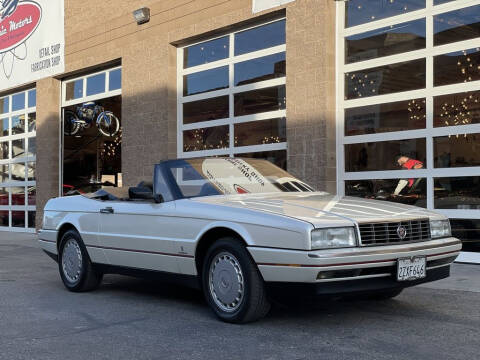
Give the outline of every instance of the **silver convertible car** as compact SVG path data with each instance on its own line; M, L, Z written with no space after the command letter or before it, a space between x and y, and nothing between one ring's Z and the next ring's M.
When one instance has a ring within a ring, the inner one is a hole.
M58 262L61 277L67 289L75 292L92 290L99 286L104 274L113 273L137 276L155 276L187 284L202 289L209 305L220 319L229 322L242 323L256 320L269 313L271 294L279 293L312 296L337 296L361 294L374 298L388 299L397 295L407 287L448 277L451 264L460 252L461 242L451 236L449 221L443 216L421 208L387 202L348 197L340 197L318 191L267 161L235 158L197 158L199 159L165 161L155 166L153 182L142 182L137 187L104 189L91 194L51 199L46 206L39 242L44 251Z

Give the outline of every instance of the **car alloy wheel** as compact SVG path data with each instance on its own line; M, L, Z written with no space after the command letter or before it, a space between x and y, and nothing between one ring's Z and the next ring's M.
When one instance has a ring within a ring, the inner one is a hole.
M202 266L202 286L207 301L213 311L221 320L232 323L245 323L255 321L265 316L268 312L270 307L264 282L256 265L241 240L233 237L225 237L215 241L207 251Z
M217 254L211 263L209 273L209 286L210 294L216 305L222 310L226 312L233 312L237 310L243 301L244 295L244 277L240 263L233 255L227 252L222 252Z
M65 232L60 240L58 261L59 271L63 282L66 288L71 291L76 292L88 291L96 289L102 282L103 274L95 269L91 261L88 253L80 235L77 231L72 229Z
M65 244L62 254L62 265L63 273L65 277L70 283L75 284L79 282L82 273L83 259L82 252L80 247L76 240L71 238Z

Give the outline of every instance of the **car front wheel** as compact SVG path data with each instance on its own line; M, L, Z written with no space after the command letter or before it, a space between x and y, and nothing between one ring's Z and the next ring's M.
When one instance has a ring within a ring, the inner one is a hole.
M218 317L224 321L234 323L245 323L257 320L265 316L271 307L267 297L264 282L256 266L244 246L235 238L226 237L216 241L209 249L203 266L202 279L203 289L208 303Z
M78 232L74 230L68 230L62 237L59 250L59 269L62 280L67 289L74 292L80 292L94 290L99 286L102 280L103 276L94 269L86 249Z

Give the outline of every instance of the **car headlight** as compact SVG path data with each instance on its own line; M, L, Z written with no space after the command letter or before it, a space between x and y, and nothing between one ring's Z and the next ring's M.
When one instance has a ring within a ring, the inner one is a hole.
M431 238L433 239L447 237L451 236L451 232L450 223L448 219L444 220L431 220L430 223L430 228Z
M311 232L311 248L314 249L343 248L344 247L355 247L357 244L355 231L355 227L337 227L339 228L334 228L316 229Z

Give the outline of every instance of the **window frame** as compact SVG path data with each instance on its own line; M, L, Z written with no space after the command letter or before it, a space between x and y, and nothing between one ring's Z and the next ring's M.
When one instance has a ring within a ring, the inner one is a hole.
M122 66L117 66L108 69L91 73L81 76L62 80L62 95L61 108L101 99L117 96L122 94L122 86L118 89L113 90L109 90L110 80L110 73L118 69L122 70ZM105 91L94 95L87 96L87 80L92 77L105 73ZM83 85L82 92L82 96L78 98L67 100L66 97L67 92L66 89L68 83L74 82L80 80L81 80Z
M237 154L283 150L287 150L287 142L268 144L235 147L234 134L234 125L247 122L266 120L283 117L287 117L287 109L242 116L234 116L234 95L243 92L279 86L286 86L286 76L239 86L235 86L234 79L234 70L235 64L249 60L257 59L261 57L286 52L286 44L276 46L248 53L235 56L235 34L279 21L286 21L286 17L279 17L266 22L239 28L229 33L203 39L197 42L187 44L177 48L177 158L183 158L217 156L226 156L233 157ZM229 84L228 88L183 97L183 76L223 66L229 66ZM184 152L183 135L184 131L218 126L229 125L229 144L228 148ZM203 100L222 96L229 96L229 116L225 118L188 124L183 124L183 104L192 101ZM229 54L227 58L200 65L184 68L184 48L220 38L229 36Z
M36 101L35 106L29 107L29 92L36 90L35 86L27 89L7 94L1 98L9 97L8 111L4 114L0 114L0 120L8 119L9 134L0 138L1 142L8 142L9 146L8 153L8 159L0 159L0 165L8 165L8 177L7 181L0 183L0 188L6 188L8 192L8 205L0 205L0 211L8 211L9 217L8 226L0 226L0 231L4 230L12 232L21 232L34 233L37 229L29 227L28 220L28 212L36 212L36 205L28 205L28 189L32 187L36 187L36 180L28 180L28 167L29 163L36 163L36 148L34 155L28 155L30 143L30 139L36 139L36 128L32 131L28 131L28 115L32 113L36 113ZM20 115L25 115L24 133L12 135L12 117ZM10 189L15 187L24 188L25 205L12 205L12 194ZM20 157L12 158L13 149L12 148L12 141L24 139L25 155ZM12 180L12 164L24 164L24 180ZM23 93L25 97L25 107L21 110L12 111L13 105L12 97ZM25 219L23 227L13 227L12 212L24 212Z

